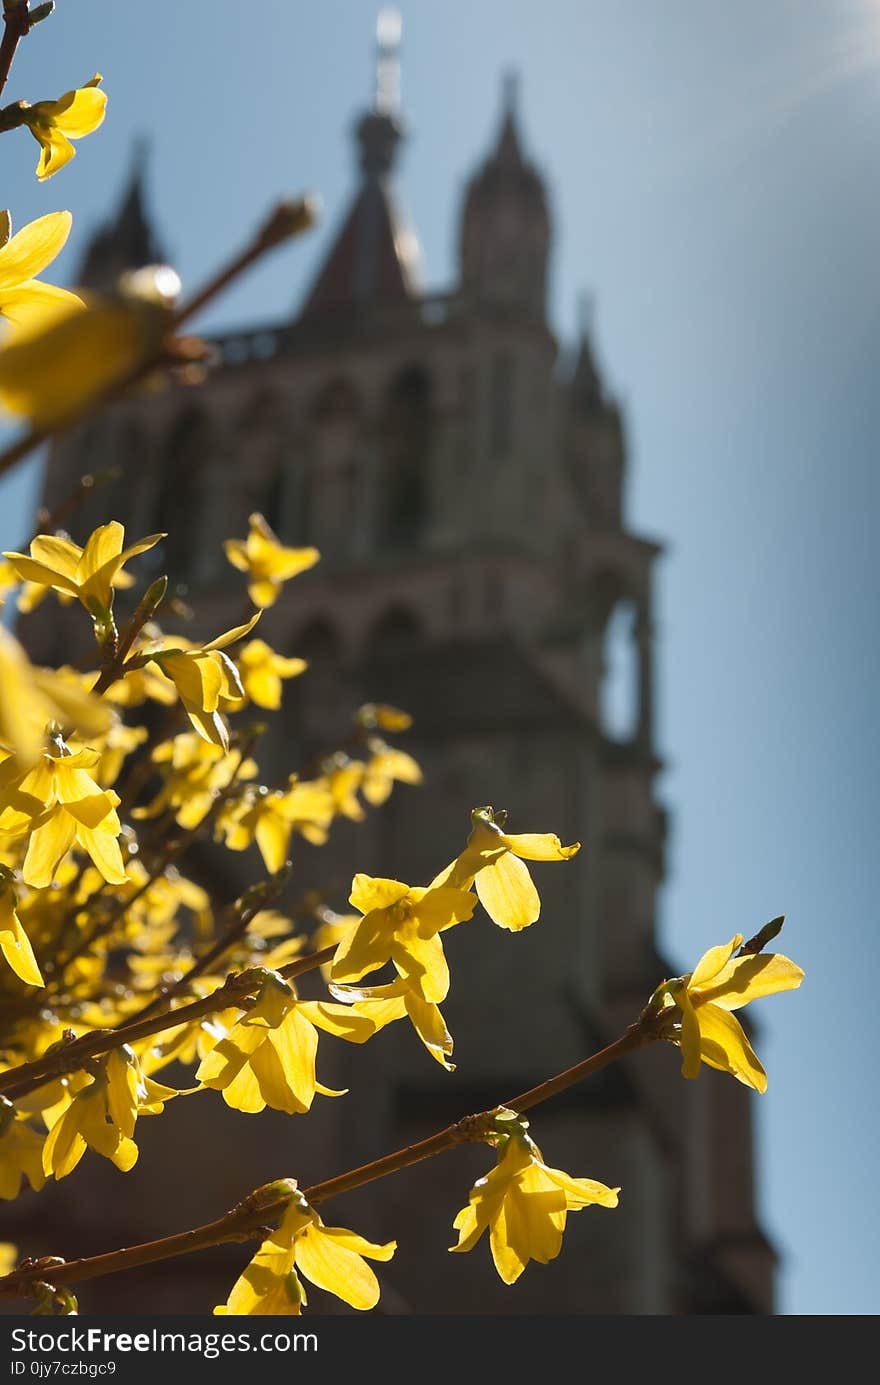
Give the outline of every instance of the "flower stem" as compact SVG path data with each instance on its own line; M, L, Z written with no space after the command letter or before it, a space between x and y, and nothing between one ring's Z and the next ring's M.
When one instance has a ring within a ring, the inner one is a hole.
M0 1279L0 1296L27 1296L35 1281L49 1279L53 1285L74 1283L141 1266L232 1241L262 1238L266 1225L278 1219L286 1208L288 1198L266 1203L254 1194L216 1221L154 1241L49 1267L39 1261L23 1266ZM491 1108L476 1115L468 1116L420 1141L363 1166L303 1190L306 1201L314 1206L465 1143L483 1141L491 1126L497 1108ZM661 1018L645 1012L618 1040L561 1073L502 1105L521 1112L557 1095L630 1053L661 1037ZM332 955L334 948L323 950Z

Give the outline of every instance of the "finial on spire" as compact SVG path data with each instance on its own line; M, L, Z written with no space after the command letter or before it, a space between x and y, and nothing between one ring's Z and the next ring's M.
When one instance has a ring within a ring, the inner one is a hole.
M376 75L374 109L378 114L391 115L398 112L400 104L400 46L402 23L400 11L391 7L385 7L378 13L376 28Z
M586 339L590 337L593 330L595 318L595 296L593 292L584 290L578 296L577 312L579 332L581 339Z
M506 68L502 75L502 101L503 113L505 117L513 117L518 111L520 83L520 74L518 69L512 68Z

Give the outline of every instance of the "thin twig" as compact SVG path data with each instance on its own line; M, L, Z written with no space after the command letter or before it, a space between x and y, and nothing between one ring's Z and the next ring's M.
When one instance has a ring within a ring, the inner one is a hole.
M75 1283L134 1268L232 1241L243 1241L264 1237L266 1224L277 1220L285 1212L290 1196L272 1196L272 1184L257 1191L217 1221L161 1239L91 1257L80 1258L57 1266L37 1261L0 1278L0 1296L27 1296L36 1280L49 1281L54 1285ZM302 1190L306 1201L314 1206L442 1153L463 1143L483 1141L491 1128L497 1106L467 1117L424 1139L349 1172ZM500 1104L518 1112L528 1109L556 1095L625 1056L661 1037L661 1020L645 1012L618 1040L581 1062L518 1097ZM258 1195L265 1190L269 1200Z
M235 279L271 249L312 225L315 218L315 203L313 199L302 198L295 201L280 203L246 249L237 255L197 293L178 310L169 316L168 331L153 350L126 374L109 382L104 389L85 399L79 409L58 422L33 428L0 454L0 477L51 437L64 435L85 418L116 401L167 361L170 334L200 310Z
M28 0L18 0L18 3L9 3L9 0L5 0L3 12L4 26L3 40L0 44L0 96L6 85L19 42L28 32L30 25L30 16L28 12Z

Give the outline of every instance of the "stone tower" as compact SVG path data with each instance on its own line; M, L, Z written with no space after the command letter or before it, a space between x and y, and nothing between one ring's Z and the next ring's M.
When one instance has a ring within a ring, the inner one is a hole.
M139 1164L130 1236L159 1221L176 1230L183 1210L213 1217L261 1177L329 1175L418 1137L448 1120L509 1098L618 1035L662 976L681 970L657 955L656 898L663 879L666 816L654 793L659 762L652 723L655 540L632 532L625 517L625 420L603 382L587 326L572 357L563 360L545 310L553 228L544 181L525 151L513 80L506 80L500 123L488 154L468 183L460 213L458 282L441 294L420 288L416 239L400 213L393 182L405 128L395 97L394 53L383 51L374 105L356 125L357 188L298 313L217 339L220 364L203 387L129 400L61 447L49 471L51 495L65 494L83 470L118 463L124 478L77 516L74 538L113 515L139 534L169 528L173 538L145 558L188 588L205 629L216 633L239 619L241 581L222 557L222 539L246 533L248 513L259 508L287 543L315 543L324 559L263 621L261 633L281 652L309 657L311 672L289 688L269 749L286 772L342 737L353 707L372 698L405 706L416 720L407 745L424 765L425 788L401 790L361 828L343 826L325 849L296 848L296 885L331 882L343 907L351 868L423 883L460 850L473 805L507 807L512 831L552 831L585 847L567 866L537 867L542 920L518 936L499 933L484 917L449 940L454 987L443 1011L456 1041L457 1072L441 1072L409 1033L329 1055L321 1080L353 1091L301 1118L230 1117L210 1095L175 1104L179 1146L223 1148L168 1211L175 1166L154 1140ZM731 1079L706 1071L694 1085L680 1081L676 1053L664 1048L611 1071L534 1113L533 1132L550 1164L623 1186L620 1209L571 1218L561 1257L548 1267L532 1265L513 1290L500 1285L483 1246L466 1257L447 1257L452 1218L492 1155L470 1147L349 1197L338 1216L401 1247L386 1274L386 1311L611 1313L772 1312L773 1253L755 1220L749 1095ZM97 236L83 270L90 281L155 254L138 174L115 223ZM147 1281L153 1308L203 1305L230 1275L195 1257ZM612 669L626 696L619 707L606 694Z

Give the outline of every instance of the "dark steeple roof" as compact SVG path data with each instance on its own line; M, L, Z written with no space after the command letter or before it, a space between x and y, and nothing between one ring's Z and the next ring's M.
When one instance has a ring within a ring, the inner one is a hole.
M145 178L148 149L146 140L139 138L134 145L131 170L126 188L115 218L99 228L90 241L78 277L78 282L85 287L110 288L125 270L163 261L164 257L146 212Z
M592 323L593 311L592 298L583 298L581 305L581 316L579 345L569 385L572 401L577 412L587 416L604 407L604 388L592 345Z
M418 242L415 235L403 222L392 191L391 176L397 148L406 131L397 109L397 55L395 35L389 40L380 31L374 107L359 120L355 132L358 147L361 182L352 205L307 296L300 316L307 318L335 310L407 302L417 293Z

